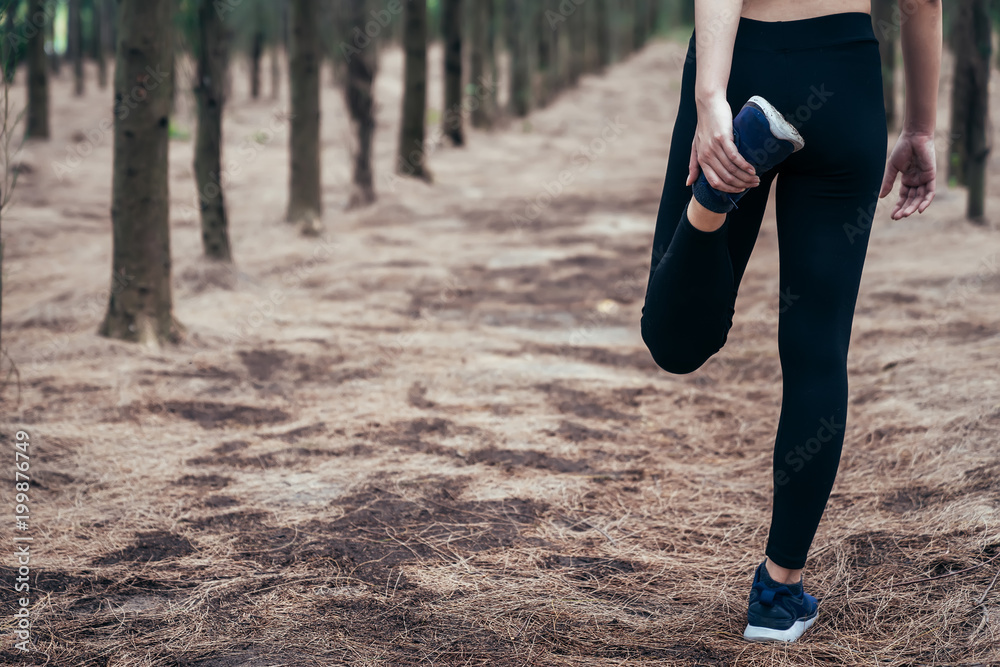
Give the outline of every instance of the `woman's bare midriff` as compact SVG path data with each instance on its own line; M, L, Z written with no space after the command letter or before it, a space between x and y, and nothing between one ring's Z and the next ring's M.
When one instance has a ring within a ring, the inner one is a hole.
M786 21L803 19L832 14L850 12L871 13L871 0L744 0L741 16L746 18L764 21Z

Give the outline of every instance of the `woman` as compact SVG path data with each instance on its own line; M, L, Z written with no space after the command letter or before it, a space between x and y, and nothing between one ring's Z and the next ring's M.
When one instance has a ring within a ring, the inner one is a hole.
M846 354L874 208L901 174L900 196L890 215L897 220L927 209L935 194L934 128L942 39L940 2L933 0L900 0L900 20L879 30L900 32L907 90L903 128L886 165L887 134L879 53L867 0L696 0L696 26L690 42L653 243L649 281L641 321L642 337L659 367L673 373L692 373L724 345L732 320L737 291L760 226L771 185L775 182L780 292L791 296L779 314L778 344L783 377L783 397L774 450L773 509L764 561L756 569L749 597L745 638L752 640L794 641L817 619L817 600L803 591L801 572L836 476L845 432L847 404Z

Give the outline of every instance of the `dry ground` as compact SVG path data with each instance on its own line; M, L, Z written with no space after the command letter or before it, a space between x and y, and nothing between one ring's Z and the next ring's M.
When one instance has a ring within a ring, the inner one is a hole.
M14 429L31 433L34 638L38 652L26 658L4 645L5 664L251 666L280 665L949 665L1000 664L1000 586L989 588L1000 566L999 231L962 221L963 191L945 189L923 217L892 223L880 205L854 331L850 417L842 469L808 564L807 585L822 601L820 620L804 641L788 648L745 644L741 638L751 570L762 557L770 504L770 460L781 392L775 333L778 305L774 220L768 217L744 282L729 346L693 376L671 377L652 364L638 331L654 219L678 93L678 43L658 43L602 77L589 77L546 110L489 134L473 131L468 149L439 148L429 158L437 184L379 181L376 207L347 214L349 133L339 92L326 85L323 102L325 236L309 240L282 222L287 178L286 98L248 102L244 74L238 74L226 125L226 156L240 167L226 187L238 272L221 271L200 261L189 140L171 143L172 230L176 314L189 333L180 347L152 351L95 336L109 285L111 138L97 129L111 111L108 92L72 98L68 73L53 85L53 141L23 149L16 197L4 224L9 246L2 336L21 373L20 395L9 386L2 399L2 437L10 464ZM398 124L401 56L390 52L378 80L377 172L389 174ZM561 171L587 166L526 225L511 222ZM617 117L621 133L591 162L573 156ZM4 630L9 632L14 558L3 556ZM72 154L81 156L61 178L56 167ZM989 179L1000 183L1000 161L992 158ZM429 99L441 99L437 76Z

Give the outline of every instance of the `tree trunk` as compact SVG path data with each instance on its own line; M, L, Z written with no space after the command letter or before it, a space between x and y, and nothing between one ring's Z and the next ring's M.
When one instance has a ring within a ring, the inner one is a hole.
M653 38L658 34L660 26L661 10L662 0L648 0L647 7L648 23L647 40Z
M98 84L101 90L105 90L108 84L107 55L106 43L107 39L106 32L107 28L105 20L107 0L93 0L92 24L93 28L93 52L98 68Z
M569 42L568 65L568 81L571 86L576 86L586 69L586 25L585 6L576 6L566 22L562 24L560 30L568 32Z
M487 50L488 46L489 16L487 5L488 0L473 0L469 18L470 38L469 82L477 86L483 81L488 63ZM481 128L490 127L490 119L487 99L477 99L470 102L471 106L470 120L473 127Z
M168 169L169 115L172 103L173 23L174 0L121 0L119 7L119 37L115 73L115 116L112 196L113 264L108 310L100 329L101 335L155 346L179 340L182 330L172 315ZM141 101L135 99L137 82L142 82ZM116 112L124 107L129 113Z
M554 17L561 15L559 8L560 0L546 0L547 8L547 13L545 21L547 28L547 35L549 42L550 66L548 72L548 87L551 92L551 99L555 98L566 86L568 80L567 55L564 44L567 33L567 29L560 28L565 24L553 22Z
M635 0L620 0L619 15L617 18L617 34L620 47L618 53L618 60L625 60L635 51L634 34L634 27Z
M486 31L485 65L484 69L490 83L490 86L483 86L481 81L474 81L477 90L483 93L481 104L485 105L489 127L495 123L498 111L499 75L499 67L497 55L498 14L496 8L496 0L484 0L487 8Z
M972 0L956 3L951 35L955 59L953 82L951 97L951 127L949 144L948 177L949 182L959 185L966 185L965 170L968 160L968 140L971 129L969 125L971 103L976 93L971 88L974 79L973 68L974 55L970 47L973 35L973 17Z
M347 84L345 88L347 106L357 131L358 142L356 151L352 193L347 208L354 208L372 204L376 199L374 191L372 163L372 149L375 126L373 91L373 84L377 63L377 50L373 45L347 57ZM352 13L351 24L360 25L364 24L366 0L350 0Z
M225 103L224 84L228 62L228 34L221 18L213 5L213 0L198 0L198 52L197 73L194 89L198 110L198 121L195 148L194 167L200 205L203 247L206 257L231 262L232 258L224 196L221 179L221 149L223 108Z
M292 0L290 13L291 25L290 77L291 89L291 165L290 198L287 217L289 222L302 224L304 232L318 231L322 211L321 194L320 147L320 72L321 54L317 20L318 0Z
M44 0L43 3L46 18L45 23L45 39L47 43L54 44L54 26L56 11L59 4L58 0ZM61 70L61 59L54 48L48 56L48 65L51 72L56 77L60 76ZM33 13L28 16L36 16Z
M263 52L264 40L264 35L259 26L254 32L252 41L250 57L251 98L255 100L259 99L261 87L261 61Z
M992 47L991 23L986 0L972 0L972 31L965 46L970 52L969 82L972 96L967 105L968 118L967 125L968 130L966 156L968 161L965 172L968 194L966 218L979 224L985 222L984 215L987 161L990 152L989 129L989 91L990 65Z
M3 69L5 80L11 84L14 80L17 62L17 46L18 40L13 38L16 33L15 17L16 13L19 8L19 0L11 0L5 12L3 48Z
M650 0L634 0L633 4L632 29L633 51L641 50L645 45L648 33L648 5Z
M455 146L464 146L464 133L462 107L462 18L463 0L442 0L442 37L445 49L444 66L445 89L444 112L442 116L443 132Z
M695 0L680 0L681 7L680 14L680 21L683 26L693 26L695 21Z
M511 114L518 117L526 117L530 111L532 101L531 86L531 59L528 45L532 43L530 31L532 24L526 0L507 0L511 82L511 89L509 100Z
M896 6L896 0L873 0L872 7L872 16L874 31L879 41L884 102L887 123L887 127L890 131L896 126L895 72L896 68L896 36L898 28L893 19L893 10Z
M271 80L271 98L275 100L279 99L280 95L281 76L280 71L279 44L275 43L270 50Z
M398 152L397 173L431 182L432 177L425 163L425 126L427 75L427 31L426 0L406 0L404 34L405 68L402 124Z
M551 75L550 71L553 66L554 60L552 50L553 43L551 26L546 18L548 0L534 0L533 21L537 47L535 63L537 67L537 82L535 87L536 93L535 98L538 102L539 107L546 107L553 96L553 92L550 88L551 80Z
M83 34L80 10L81 0L69 0L68 9L68 54L73 64L74 82L74 96L82 96L84 92L83 41Z
M35 139L46 139L50 138L49 120L48 64L45 49L45 29L30 18L24 32L28 38L27 50L28 64L28 94L26 138ZM46 5L45 0L28 0L28 16L33 17L44 13ZM52 15L46 14L45 25L51 27Z
M598 68L599 72L612 63L611 32L609 5L610 0L590 0L595 3L594 18L594 24L590 33L596 45Z
M271 95L272 100L279 100L281 92L281 74L280 57L281 53L284 8L284 2L272 2L270 6L272 11L268 18L272 21L274 27L270 32Z

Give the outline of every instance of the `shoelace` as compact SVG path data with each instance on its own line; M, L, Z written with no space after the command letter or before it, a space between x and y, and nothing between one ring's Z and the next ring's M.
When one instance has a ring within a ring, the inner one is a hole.
M760 602L768 607L773 606L776 595L780 593L786 594L790 596L794 593L785 585L783 584L773 588L768 586L763 580L759 580L752 585L752 589L760 591Z

